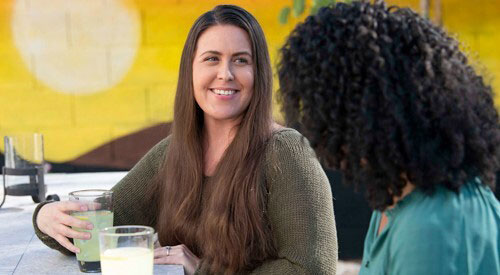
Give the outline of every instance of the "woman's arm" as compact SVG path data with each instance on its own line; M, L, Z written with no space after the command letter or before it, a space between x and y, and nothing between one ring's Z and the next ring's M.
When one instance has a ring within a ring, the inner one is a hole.
M267 159L267 178L270 191L268 202L267 213L277 245L278 253L278 259L266 261L251 273L256 274L335 274L338 257L336 232L331 189L327 178L307 140L294 130L285 130L275 135L269 149L270 153Z
M134 167L123 179L112 188L114 192L113 199L114 225L131 224L140 224L152 226L156 217L156 213L150 205L150 201L146 201L146 191L151 188L156 174L160 165L163 161L166 148L169 142L169 138L166 138L152 148ZM33 224L35 232L39 239L49 247L57 250L64 254L71 255L72 251L68 250L68 244L67 239L70 237L65 232L69 232L67 225L60 222L71 218L68 211L60 211L54 214L60 218L49 217L49 213L54 213L54 211L47 211L49 208L56 209L56 204L66 204L71 202L67 202L40 203L35 210L33 216ZM59 241L53 238L60 235L64 236ZM40 224L40 220L48 220ZM64 232L57 232L57 229L63 230ZM43 232L51 232L50 235ZM42 226L45 228L38 228ZM63 242L65 246L60 243Z

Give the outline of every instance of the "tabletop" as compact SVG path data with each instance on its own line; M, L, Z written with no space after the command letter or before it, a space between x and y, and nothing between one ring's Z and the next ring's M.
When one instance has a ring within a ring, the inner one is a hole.
M0 209L0 275L64 274L83 274L79 270L75 256L66 256L45 246L35 235L32 225L32 215L36 205L29 196L16 197L7 195L4 205ZM126 172L103 172L99 173L84 173L64 174L58 173L46 174L44 178L47 189L47 194L57 194L63 200L68 200L68 192L84 189L109 189L125 176ZM154 274L183 275L184 271L182 265L155 265Z
M4 205L0 209L0 275L17 275L48 274L60 275L85 274L80 272L74 256L66 256L45 246L35 235L32 225L32 215L36 205L29 196L16 197L7 195ZM84 189L109 189L125 176L127 172L101 172L97 173L74 173L70 174L54 173L46 174L44 178L47 189L47 194L57 194L63 200L68 200L68 192ZM350 275L359 274L359 262L347 262L339 261L337 265L337 275ZM154 274L183 275L184 271L182 265L154 265Z

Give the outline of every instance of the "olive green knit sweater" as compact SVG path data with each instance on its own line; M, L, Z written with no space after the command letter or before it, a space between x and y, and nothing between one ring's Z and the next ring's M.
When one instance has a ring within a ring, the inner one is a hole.
M338 255L336 230L333 210L332 195L328 180L313 151L304 137L294 130L285 128L273 134L272 140L267 147L264 163L265 174L269 187L269 194L267 206L267 214L278 249L278 258L268 260L251 272L253 274L335 274ZM120 182L113 187L114 225L136 224L153 226L157 213L151 210L150 202L145 197L145 191L150 187L161 163L169 143L168 137L152 148ZM46 245L67 254L71 253L50 237L41 232L36 225L36 215L43 204L40 204L35 211L33 219L36 234ZM205 273L199 269L196 273Z

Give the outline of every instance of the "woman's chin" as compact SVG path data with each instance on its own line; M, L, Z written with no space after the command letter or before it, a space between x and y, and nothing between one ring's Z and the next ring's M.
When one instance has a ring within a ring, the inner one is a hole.
M213 114L207 113L205 113L205 120L209 119L210 120L223 122L226 121L233 121L240 120L242 116L242 114L237 114L229 112L219 112L215 113L211 113Z

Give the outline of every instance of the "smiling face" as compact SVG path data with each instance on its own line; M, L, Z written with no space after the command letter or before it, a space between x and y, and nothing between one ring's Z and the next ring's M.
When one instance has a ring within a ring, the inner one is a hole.
M231 120L238 121L247 108L253 95L254 77L254 71L252 61L252 51L250 41L247 33L241 28L231 25L216 25L209 28L202 33L198 40L193 63L193 78L194 96L197 103L203 111L205 120L224 121Z

